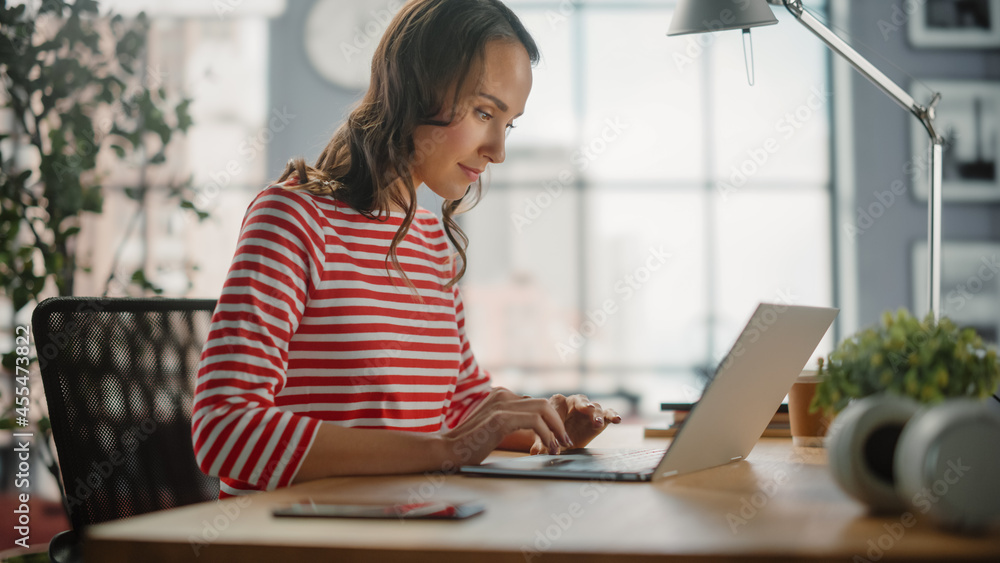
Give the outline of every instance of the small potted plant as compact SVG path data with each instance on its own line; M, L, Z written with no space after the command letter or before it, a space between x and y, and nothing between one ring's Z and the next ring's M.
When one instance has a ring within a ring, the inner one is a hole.
M887 392L912 398L921 403L935 403L949 397L965 396L983 399L992 395L1000 380L1000 365L995 347L985 345L974 329L957 327L950 319L943 317L937 323L930 314L920 322L901 307L894 317L890 311L883 312L881 325L865 329L840 343L825 362L820 358L818 374L821 379L809 409L813 412L822 409L827 415L834 415L846 407L851 400L882 392Z

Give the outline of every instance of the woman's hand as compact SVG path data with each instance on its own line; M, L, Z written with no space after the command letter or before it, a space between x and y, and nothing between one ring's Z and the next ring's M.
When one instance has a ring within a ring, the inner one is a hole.
M442 454L446 471L464 465L479 464L509 435L520 430L534 432L535 444L531 450L546 451L555 454L562 448L568 448L579 437L591 434L587 441L601 431L591 428L582 433L576 430L571 440L563 421L567 418L558 410L559 405L566 402L566 397L562 402L542 399L536 399L516 394L507 389L499 387L494 389L463 422L444 435ZM568 420L575 425L593 426L588 417L587 423L581 423L577 414ZM567 405L565 413L571 412Z
M578 394L567 397L560 394L556 394L549 398L548 402L556 412L561 420L572 443L570 446L563 445L563 449L584 447L610 424L620 423L622 419L620 415L612 409L603 409L600 404L592 402L584 395ZM548 450L543 439L536 436L534 443L530 449L530 454L544 453Z

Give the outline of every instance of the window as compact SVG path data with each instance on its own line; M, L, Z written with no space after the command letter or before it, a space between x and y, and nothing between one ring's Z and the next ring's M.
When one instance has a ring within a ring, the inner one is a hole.
M616 396L647 414L657 412L661 401L691 401L699 397L704 374L721 360L759 300L828 306L832 301L831 178L829 58L824 46L781 10L774 10L780 24L753 30L757 86L748 86L740 32L666 38L674 1L546 1L509 1L543 51L525 114L508 141L506 163L492 172L485 201L460 219L470 239L468 275L463 279L470 339L479 360L499 383L534 395L581 390L590 394ZM815 353L825 355L833 346L829 336Z
M282 2L255 0L236 13L221 13L193 2L168 6L113 5L114 9L132 17L142 6L151 11L151 28L147 40L147 87L163 88L174 106L185 95L194 100L189 110L194 124L186 133L171 140L170 169L146 176L149 192L142 206L126 196L123 188L136 185L138 174L114 171L106 184L104 212L82 231L81 247L88 250L83 259L94 273L78 274L77 293L83 295L124 295L126 283L137 268L144 268L151 282L164 290L166 296L218 296L233 254L243 214L252 199L268 181L264 156L271 134L268 123L275 123L267 108L268 17L283 9ZM181 210L175 203L165 204L169 184L178 182L192 176L196 205L213 215L200 223L190 211ZM107 282L113 270L114 281Z

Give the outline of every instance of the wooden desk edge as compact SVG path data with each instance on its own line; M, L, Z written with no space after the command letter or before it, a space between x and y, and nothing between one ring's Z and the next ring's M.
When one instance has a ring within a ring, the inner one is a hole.
M425 562L444 563L474 561L486 563L530 562L605 563L609 561L665 561L703 563L742 561L807 561L811 563L858 561L842 549L830 549L830 545L793 542L763 553L769 547L756 544L746 551L736 552L732 545L678 545L676 552L643 552L643 547L616 546L617 550L592 549L585 552L574 552L563 544L560 553L521 551L516 541L496 547L466 543L449 548L419 542L380 546L375 542L364 546L324 545L322 538L301 543L262 536L256 545L221 538L217 541L202 542L194 535L184 539L181 528L171 537L151 533L142 541L135 523L120 525L108 522L85 535L85 552L88 561L142 561L146 563L183 560L261 562L322 558L340 561ZM667 486L668 497L694 484L703 489L715 485L723 474L730 477L750 472L752 477L775 464L799 463L811 468L810 476L821 479L813 487L834 488L817 466L825 465L826 451L819 448L794 448L788 439L764 438L747 459L752 463L742 462L674 478L656 484L628 483L630 488ZM879 561L997 561L1000 557L1000 545L950 538L943 541L944 549L888 551ZM306 491L349 489L377 491L388 483L426 480L426 475L380 478L339 478L317 481L257 496L264 502L258 513L269 513L270 508ZM529 483L524 480L455 477L448 477L461 489L474 489L483 484L496 494L506 488L499 484ZM882 532L881 521L863 522L854 519L843 521L857 534L859 524L864 530L863 539ZM156 513L135 517L152 530L171 521ZM195 521L207 515L208 509L201 504L176 510L192 510L191 514L173 516L175 521L192 516ZM862 508L837 491L837 504L853 512ZM854 541L853 552L864 561L872 561ZM641 446L663 447L663 440L643 440ZM732 488L727 494L734 498L750 493ZM270 526L268 519L257 518L257 525ZM598 448L618 444L599 443Z

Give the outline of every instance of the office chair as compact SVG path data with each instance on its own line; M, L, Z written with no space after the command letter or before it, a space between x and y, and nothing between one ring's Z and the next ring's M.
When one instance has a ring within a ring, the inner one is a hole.
M54 537L48 548L52 561L79 561L81 532L87 525L219 498L219 479L204 475L196 464L191 438L191 414L197 368L216 301L154 298L96 298L61 297L44 300L33 312L32 328L64 490L64 503L73 528Z

